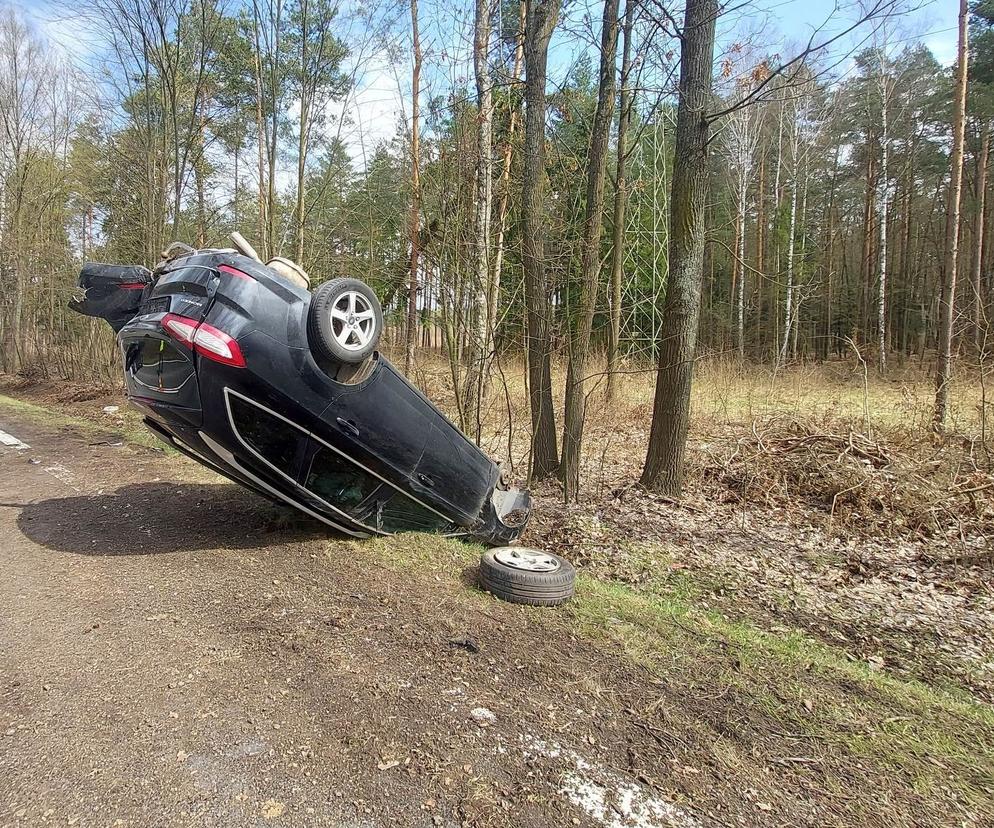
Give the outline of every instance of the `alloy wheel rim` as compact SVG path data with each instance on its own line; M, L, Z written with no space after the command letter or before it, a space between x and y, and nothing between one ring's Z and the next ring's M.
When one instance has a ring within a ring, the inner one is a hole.
M554 556L532 549L517 547L505 547L494 553L494 558L503 565L520 570L534 572L554 572L560 568L560 563Z
M369 299L358 291L350 290L341 294L333 303L330 312L333 335L337 343L347 351L361 351L372 341L375 331L375 312Z

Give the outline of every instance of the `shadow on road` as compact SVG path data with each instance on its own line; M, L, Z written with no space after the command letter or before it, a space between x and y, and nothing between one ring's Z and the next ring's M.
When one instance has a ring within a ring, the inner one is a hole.
M332 534L329 528L293 511L275 506L233 484L196 484L156 482L129 485L103 495L55 498L23 505L16 522L22 533L37 544L55 550L86 555L139 555L221 548L251 549L274 544L326 537Z

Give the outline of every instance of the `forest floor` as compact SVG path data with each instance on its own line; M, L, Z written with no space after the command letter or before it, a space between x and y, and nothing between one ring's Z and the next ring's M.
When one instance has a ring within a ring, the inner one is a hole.
M994 801L994 482L978 428L981 400L969 388L955 394L954 440L927 436L927 380L908 375L883 383L836 367L833 374L794 373L772 380L704 368L694 405L688 496L678 504L633 486L644 450L650 388L645 380L626 382L613 404L591 397L585 503L566 507L553 485L540 486L526 542L565 554L579 566L577 597L562 609L546 611L499 603L474 587L476 547L418 534L355 544L277 510L157 445L114 390L0 380L0 427L31 446L0 454L0 824L447 826L993 825ZM510 447L521 471L521 435L496 427L483 438ZM443 371L420 376L430 395L445 402ZM507 404L524 404L512 387Z

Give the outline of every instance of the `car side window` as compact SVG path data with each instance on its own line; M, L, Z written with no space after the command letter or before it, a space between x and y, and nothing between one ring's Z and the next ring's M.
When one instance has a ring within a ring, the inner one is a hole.
M344 509L353 510L379 487L380 481L368 474L345 458L329 449L322 447L315 453L305 481L305 488L335 506Z
M400 493L395 493L391 498L379 504L376 512L378 528L387 532L418 531L443 533L453 531L454 527L452 523Z
M297 466L297 454L304 434L288 423L268 413L264 410L233 395L229 399L233 424L241 439L273 466L292 477Z

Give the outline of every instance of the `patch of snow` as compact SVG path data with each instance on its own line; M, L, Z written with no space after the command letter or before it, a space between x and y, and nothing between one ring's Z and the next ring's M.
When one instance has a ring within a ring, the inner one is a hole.
M582 809L594 820L607 828L701 828L701 823L685 811L655 794L642 784L623 773L587 759L571 749L566 749L554 742L550 743L532 736L523 736L525 744L523 751L525 758L533 760L538 758L557 759L562 758L574 767L565 773L560 791L574 805Z

